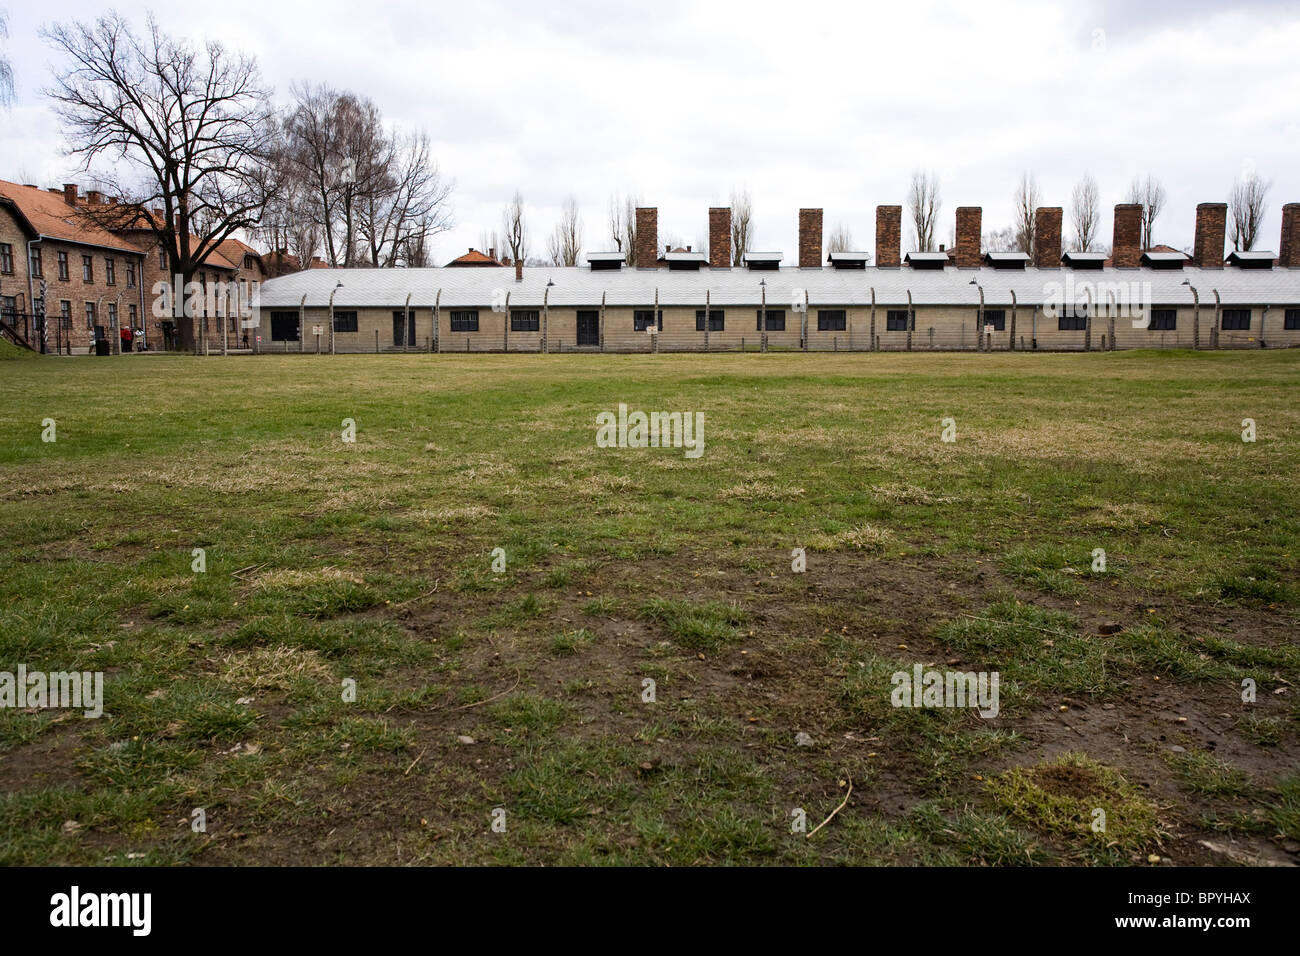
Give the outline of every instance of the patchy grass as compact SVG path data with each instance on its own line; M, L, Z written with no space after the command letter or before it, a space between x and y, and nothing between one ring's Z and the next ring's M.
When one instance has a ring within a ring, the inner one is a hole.
M999 865L1143 862L1154 851L1180 864L1223 863L1198 842L1217 833L1296 860L1300 722L1300 520L1294 507L1300 413L1293 399L1300 349L1233 353L395 356L212 358L165 356L7 362L0 392L0 671L84 669L105 674L104 717L90 721L74 711L0 708L0 864L846 864ZM704 457L594 447L594 414L618 406L705 412ZM1000 673L1000 713L893 706L891 676L914 667ZM853 780L852 798L811 840L790 828L797 809L815 826L839 806ZM196 836L186 823L195 807L208 808L209 833ZM1260 421L1260 441L1242 444L1239 421ZM957 419L958 441L940 442L940 418ZM1091 831L1091 809L1107 809L1107 833ZM57 419L58 442L39 440L44 418ZM356 444L339 439L344 417L358 422ZM808 548L806 572L792 571L792 549ZM507 811L506 833L490 831L492 809ZM1107 552L1106 573L1091 570L1095 549Z

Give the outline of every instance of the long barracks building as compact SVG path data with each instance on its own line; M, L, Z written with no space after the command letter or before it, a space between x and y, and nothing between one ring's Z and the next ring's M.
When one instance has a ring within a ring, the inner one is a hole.
M951 251L901 254L901 206L877 207L875 263L863 252L822 253L822 210L800 210L798 261L787 264L780 253L746 253L743 266L731 267L731 210L710 209L710 252L658 250L656 208L637 209L637 267L625 265L622 253L591 253L583 267L313 270L270 280L262 286L256 347L262 351L688 351L757 348L824 350L988 349L997 350L1106 350L1120 348L1268 348L1300 345L1300 203L1284 206L1279 251L1224 254L1227 209L1223 203L1197 206L1194 254L1140 249L1141 206L1115 206L1112 254L1061 252L1062 208L1037 209L1035 254L981 252L981 208L964 206L956 211L956 245Z

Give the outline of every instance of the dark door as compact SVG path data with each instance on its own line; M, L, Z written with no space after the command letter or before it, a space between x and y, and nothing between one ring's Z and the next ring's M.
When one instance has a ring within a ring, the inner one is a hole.
M415 313L413 309L407 313L407 321L403 323L403 310L393 311L393 345L399 347L415 345Z
M595 311L577 311L577 343L580 346L584 345L599 346L599 313Z

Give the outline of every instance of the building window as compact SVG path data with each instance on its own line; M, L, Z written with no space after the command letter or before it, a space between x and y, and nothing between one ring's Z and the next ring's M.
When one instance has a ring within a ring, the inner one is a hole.
M886 331L906 331L908 327L908 314L907 310L888 310L886 317Z
M61 300L60 305L60 324L63 329L70 330L72 326L71 305L71 300Z
M93 282L93 257L90 255L82 255L83 267L83 283L89 283Z
M299 341L299 313L289 311L272 311L271 316L271 337L273 341Z
M85 302L85 306L86 326L87 330L93 330L96 320L96 304L93 302Z
M358 315L356 311L335 311L334 316L334 332L358 332Z
M767 320L766 327L767 331L785 331L785 314L784 310L769 309L765 311ZM756 330L763 331L763 317L762 310L756 310Z
M1151 309L1149 315L1149 329L1155 331L1176 331L1176 319L1177 313L1175 309Z
M126 262L126 284L127 288L134 288L136 285L136 264L133 262Z
M17 314L17 300L15 296L0 296L0 314L11 318Z
M12 245L8 243L0 243L0 273L7 274L13 274L14 270L13 249Z
M1300 308L1292 308L1286 310L1284 320L1284 330L1300 330Z
M165 249L159 248L159 269L165 273L168 271L167 260L167 255Z
M69 281L69 266L68 253L65 251L58 251L57 256L58 279L62 281Z
M39 278L43 276L42 261L42 253L40 247L34 247L30 249L29 262L30 275L35 278Z
M105 257L105 266L106 284L111 286L115 284L115 260L111 257Z
M511 310L511 331L520 332L535 332L540 330L540 314L538 310Z
M647 309L645 310L634 310L634 331L639 332L647 331L655 321L655 310ZM661 331L663 326L662 319L662 310L658 311L658 327Z
M452 332L477 332L479 328L479 315L477 310L453 310L450 314L450 328Z
M108 322L110 328L116 328L118 316L116 303L109 303L107 307L108 313Z
M1222 311L1221 322L1221 330L1228 330L1249 331L1250 327L1251 311L1247 309L1226 309Z
M846 310L818 310L818 331L845 331L847 317Z
M995 331L1005 331L1005 310L992 310L986 309L983 313L983 322L984 326L992 326Z
M1058 317L1058 330L1082 331L1087 329L1087 320L1086 305L1061 312Z
M725 327L725 310L710 310L708 316L708 331L724 331ZM705 331L705 314L704 310L697 310L696 315L696 331Z
M130 325L134 330L138 325L138 317L137 306L132 303L129 307L128 320Z

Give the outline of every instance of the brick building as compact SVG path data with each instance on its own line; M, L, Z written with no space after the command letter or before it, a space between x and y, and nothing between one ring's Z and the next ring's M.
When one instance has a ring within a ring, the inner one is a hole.
M172 275L165 253L143 217L162 213L143 213L95 190L81 192L75 183L49 190L0 180L0 316L16 338L37 349L67 353L90 351L97 337L108 341L111 352L121 349L121 328L137 329L133 348L144 344L155 350L177 347L176 318L155 315L155 287ZM238 239L228 238L209 253L195 278L205 291L197 316L209 349L242 346L243 329L234 316L249 315L259 284L271 275L264 256ZM49 321L41 324L42 307Z
M1062 251L1060 207L1037 209L1039 239L1033 255L982 251L980 207L960 207L956 213L956 247L949 252L902 253L901 206L878 206L874 263L866 252L823 253L821 209L800 209L797 265L785 267L781 253L746 253L734 267L726 209L709 210L710 252L659 251L656 208L636 211L638 261L655 267L628 267L619 252L590 253L583 268L311 270L270 280L262 288L258 320L262 350L303 351L299 328L329 328L333 298L333 347L338 351L428 350L445 351L654 351L752 348L885 350L964 349L1070 350L1154 347L1300 347L1300 214L1300 203L1284 206L1280 253L1224 253L1226 235L1221 203L1197 208L1195 257L1164 248L1141 249L1131 206L1116 206L1112 255Z
M142 278L145 256L133 244L93 223L79 208L76 186L47 190L0 180L0 319L34 348L63 352L88 351L97 337L108 341L111 349L119 347L119 327L125 324L138 329L148 313L148 290ZM40 315L49 316L43 327Z

